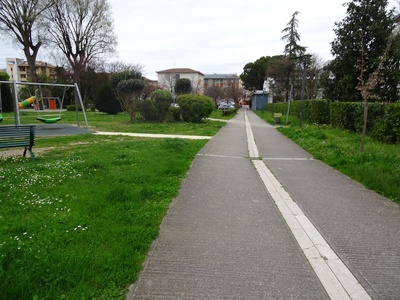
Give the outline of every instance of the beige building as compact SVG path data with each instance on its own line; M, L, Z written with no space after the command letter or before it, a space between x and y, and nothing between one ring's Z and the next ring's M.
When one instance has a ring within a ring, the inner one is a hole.
M6 73L10 76L10 80L14 80L18 82L25 82L31 80L29 79L30 75L28 63L24 60L19 58L6 58ZM39 76L46 76L54 80L56 79L55 67L47 62L40 61L36 61L36 71Z
M239 76L235 74L206 74L204 77L204 89L206 89L209 87L213 86L217 86L223 88L229 88L233 87L238 88L242 88L241 81Z
M158 76L158 83L161 88L171 91L171 93L174 93L174 88L176 80L181 78L190 79L192 86L192 93L197 94L202 94L204 90L204 74L198 71L193 70L189 68L172 68L174 69L169 69L156 72Z

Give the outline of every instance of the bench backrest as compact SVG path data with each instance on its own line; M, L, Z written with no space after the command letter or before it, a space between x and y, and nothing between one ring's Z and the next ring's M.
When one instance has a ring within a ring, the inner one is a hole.
M19 126L0 126L0 146L1 148L21 146L26 146L33 147L34 143L35 131L35 125L21 125Z

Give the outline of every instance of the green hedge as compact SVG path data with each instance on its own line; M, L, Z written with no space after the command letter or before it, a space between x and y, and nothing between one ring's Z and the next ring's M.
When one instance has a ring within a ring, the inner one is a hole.
M355 103L349 102L332 102L330 105L330 124L335 127L354 132L362 132L364 120L364 104L359 102ZM368 103L368 110L367 131L370 131L375 121L383 118L385 113L385 104L377 103Z
M75 105L69 105L66 107L67 111L76 111ZM78 111L82 111L82 107L80 106L78 106Z
M329 102L325 100L305 100L303 103L303 119L310 123L317 124L325 124L345 130L358 133L362 132L364 120L364 106L363 102ZM387 143L400 143L400 104L368 103L367 133L377 140ZM266 109L269 111L286 115L288 107L288 102L280 103L268 104ZM301 101L293 101L290 105L290 115L299 117L301 106Z
M377 119L372 126L371 136L375 139L382 142L389 143L393 144L400 143L400 103L396 103L398 104L393 104L387 105L384 114L383 118Z

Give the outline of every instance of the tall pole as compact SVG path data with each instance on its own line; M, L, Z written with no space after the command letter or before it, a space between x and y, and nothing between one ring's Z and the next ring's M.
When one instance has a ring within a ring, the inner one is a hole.
M304 60L303 64L302 81L301 99L300 116L300 127L302 127L303 108L304 96L305 83L306 71L306 63Z
M21 125L20 120L19 110L18 103L18 92L16 82L14 79L12 82L13 83L14 99L14 114L15 124L16 126L20 126Z
M75 93L75 105L77 111L77 107L77 101L78 99L82 108L82 112L84 117L86 128L87 130L88 128L88 124L85 109L81 96L79 88L77 83L74 83ZM78 113L77 115L77 123L79 127L79 122ZM76 114L77 112L76 110Z

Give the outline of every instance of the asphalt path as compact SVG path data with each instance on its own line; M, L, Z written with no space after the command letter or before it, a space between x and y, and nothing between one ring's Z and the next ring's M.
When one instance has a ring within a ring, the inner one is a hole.
M178 197L173 201L160 229L160 234L149 253L139 278L131 287L127 299L369 299L400 299L400 209L398 205L369 190L319 161L260 119L250 110L241 109L237 115L209 141L196 157L182 185Z

